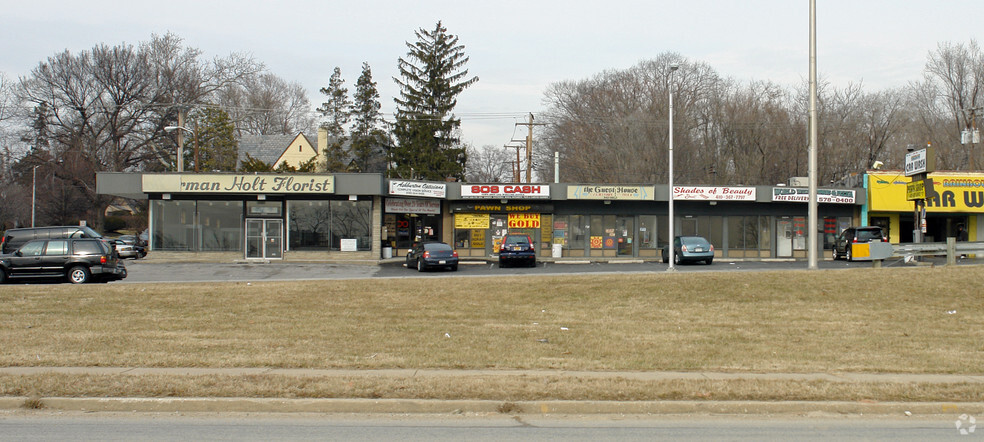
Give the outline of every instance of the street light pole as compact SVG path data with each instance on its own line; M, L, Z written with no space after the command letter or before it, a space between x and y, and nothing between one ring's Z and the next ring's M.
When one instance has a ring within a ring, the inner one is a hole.
M669 193L668 206L668 216L669 222L668 226L669 234L669 242L667 247L668 253L668 267L667 271L675 271L674 255L675 251L674 244L674 203L673 178L674 174L673 157L673 116L674 112L673 99L674 85L672 75L679 67L677 64L671 64L668 79L668 91L669 105L668 128L669 133L668 142L668 189Z
M809 195L808 204L808 269L813 270L818 269L817 231L818 227L817 176L817 144L818 140L817 95L817 64L816 41L816 0L810 0L809 79L810 98L809 103L809 115L810 119L808 159L808 191Z
M36 197L36 170L40 165L34 165L32 171L32 208L31 227L33 228L35 227Z
M183 132L186 131L196 137L197 137L196 132L185 127L179 123L179 125L175 126L167 126L163 129L168 132L178 131L177 136L178 149L177 152L177 172L182 173L184 170L184 154L183 143L184 139ZM179 122L183 120L179 115ZM197 156L196 158L196 168L197 166Z

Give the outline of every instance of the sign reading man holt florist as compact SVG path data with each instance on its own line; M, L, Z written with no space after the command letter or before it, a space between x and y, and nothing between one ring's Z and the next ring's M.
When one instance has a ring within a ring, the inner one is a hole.
M711 187L689 186L673 186L673 200L693 200L716 201L756 201L756 189L753 187Z
M146 193L265 193L291 194L320 193L334 193L334 175L290 174L143 174L142 179L142 191Z

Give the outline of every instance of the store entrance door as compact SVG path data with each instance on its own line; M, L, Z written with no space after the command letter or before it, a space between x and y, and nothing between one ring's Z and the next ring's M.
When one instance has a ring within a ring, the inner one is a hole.
M793 256L793 245L794 231L793 220L790 218L777 218L776 235L776 256L782 258L788 258Z
M634 225L634 217L616 217L616 226L617 256L634 256L633 247L635 230Z
M283 259L283 219L246 219L246 259Z

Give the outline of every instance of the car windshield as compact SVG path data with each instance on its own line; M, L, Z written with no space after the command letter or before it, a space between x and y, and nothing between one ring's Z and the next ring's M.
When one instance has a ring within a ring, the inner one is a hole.
M528 239L524 236L507 236L504 241L505 244L514 245L524 245L529 243Z
M688 246L708 246L708 241L701 237L681 237L681 243Z
M859 229L857 232L857 239L860 241L869 241L875 239L881 239L882 235L880 230L872 229L862 229L864 230Z
M430 251L452 251L451 247L447 244L443 243L430 243L424 245L425 250Z

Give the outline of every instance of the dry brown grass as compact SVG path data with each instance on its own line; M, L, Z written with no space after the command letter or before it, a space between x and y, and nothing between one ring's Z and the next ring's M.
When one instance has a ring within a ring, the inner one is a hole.
M288 367L341 368L496 368L592 370L692 370L782 372L846 371L936 373L979 373L984 345L979 336L984 324L981 283L984 267L962 267L950 269L864 269L843 271L573 276L569 277L318 281L266 283L51 286L3 286L0 293L0 332L4 337L0 366Z
M586 275L562 277L442 278L258 283L53 286L4 285L0 289L1 366L113 366L192 367L556 369L572 370L784 372L874 372L979 374L984 355L984 304L981 297L982 266L963 266L954 268L909 268L739 273L694 273L635 275ZM680 397L693 396L699 387L681 388ZM330 389L318 394L337 394Z

